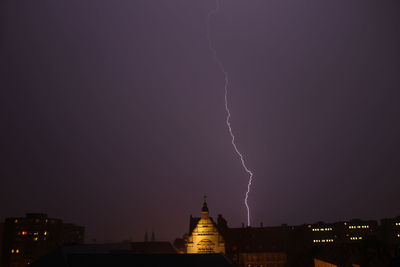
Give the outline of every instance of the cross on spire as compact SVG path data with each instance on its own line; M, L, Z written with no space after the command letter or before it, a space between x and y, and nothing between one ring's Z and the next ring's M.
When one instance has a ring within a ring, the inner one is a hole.
M202 212L207 212L208 214L208 209L206 199L208 198L206 197L208 196L204 195L204 201L203 205Z

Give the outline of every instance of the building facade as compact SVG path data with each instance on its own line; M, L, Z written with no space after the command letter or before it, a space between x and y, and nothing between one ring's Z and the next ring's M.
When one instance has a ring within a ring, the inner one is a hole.
M234 262L236 266L257 267L275 266L273 267L294 266L298 267L307 266L348 266L342 264L351 262L351 266L359 266L361 262L374 262L378 267L378 264L388 264L397 257L400 261L400 217L382 220L380 226L376 220L365 220L355 219L331 223L319 222L312 224L306 224L294 226L283 225L272 227L264 227L261 222L260 227L250 227L230 228L222 215L218 215L216 223L209 217L207 204L204 203L201 219L190 216L189 234L176 240L175 245L180 248L181 253L223 253ZM181 245L185 243L186 247Z
M186 246L186 250L188 254L206 254L221 253L225 253L225 241L214 222L209 216L209 211L205 200L202 208L201 217L198 221L196 225L189 235Z
M203 203L202 214L201 218L194 218L190 215L189 234L186 243L186 253L191 254L199 254L222 253L229 257L237 266L256 267L264 267L268 266L281 267L285 266L287 259L287 255L284 249L285 238L283 238L284 234L281 227L255 227L229 228L225 219L219 214L216 224L210 216L206 202Z
M84 239L84 227L71 224L65 224L59 219L50 218L45 214L34 214L26 214L26 217L8 218L5 220L4 227L2 251L3 257L2 261L3 267L24 267L30 264L35 260L60 246L64 244L76 244L83 243Z
M381 222L381 232L382 240L389 245L394 248L400 249L400 216L397 217L388 219L382 219Z

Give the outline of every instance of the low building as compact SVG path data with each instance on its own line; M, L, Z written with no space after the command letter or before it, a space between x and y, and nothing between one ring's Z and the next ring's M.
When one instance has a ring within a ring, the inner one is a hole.
M62 220L53 218L48 218L47 214L34 213L26 214L26 217L6 218L4 225L3 248L3 260L2 258L3 267L25 267L35 260L60 246L64 244L83 243L84 239L84 227L71 224L64 224Z
M134 266L175 267L224 267L234 267L233 263L222 254L163 254L155 254L149 253L139 254L125 249L130 247L132 244L114 244L112 245L82 245L61 247L52 253L41 258L33 263L31 267L43 267L66 266L73 267L92 266L115 267L113 266L126 267ZM122 248L122 251L117 248Z
M226 240L227 248L227 256L231 258L238 266L267 266L284 267L287 261L287 247L288 245L286 241L287 229L283 227L243 227L241 228L228 228L224 230L224 236Z

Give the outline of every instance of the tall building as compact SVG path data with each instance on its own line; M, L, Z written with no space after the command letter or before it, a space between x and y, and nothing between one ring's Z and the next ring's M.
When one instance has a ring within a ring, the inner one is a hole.
M381 236L383 241L390 246L393 251L394 249L394 253L400 255L400 216L397 217L388 219L382 219L381 222Z
M60 246L64 244L76 244L83 243L84 239L84 227L71 224L65 224L59 219L50 218L45 214L36 213L26 214L26 217L12 218L5 219L4 227L2 251L3 257L2 262L4 267L25 267L35 260Z
M197 219L191 217L190 224L190 228L195 227L190 231L186 246L188 254L200 254L225 253L225 241L222 235L219 231L216 225L213 220L209 216L209 212L206 201L204 201L202 210L201 214L201 218ZM194 221L198 221L197 222L194 227Z

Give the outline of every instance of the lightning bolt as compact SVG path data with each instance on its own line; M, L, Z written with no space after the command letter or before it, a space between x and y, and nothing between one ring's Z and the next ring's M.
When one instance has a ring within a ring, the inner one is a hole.
M225 108L227 116L226 117L226 124L230 134L231 138L231 142L234 149L236 153L239 157L243 168L247 173L249 177L246 194L245 193L245 198L244 202L247 210L247 225L250 226L250 211L248 203L248 198L250 191L253 177L253 173L246 165L244 158L242 154L239 150L235 142L235 137L232 129L230 120L231 114L228 103L228 94L229 76L227 71L226 71L222 62L217 56L217 52L212 43L210 35L210 23L211 17L219 11L220 7L220 0L216 0L216 7L208 12L207 16L206 25L206 32L209 48L212 52L214 61L217 63L220 69L224 76L225 83L224 84L224 92Z

